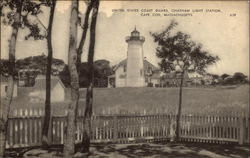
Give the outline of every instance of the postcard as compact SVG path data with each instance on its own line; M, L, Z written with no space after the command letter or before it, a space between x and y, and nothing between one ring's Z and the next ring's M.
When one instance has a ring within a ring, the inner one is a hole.
M250 130L249 79L249 1L243 1L141 1L91 0L87 1L79 0L66 1L61 0L37 1L24 0L10 1L4 0L1 4L1 52L0 56L1 90L1 98L0 115L1 119L0 142L0 157L4 155L8 157L22 156L27 158L32 156L45 157L79 157L83 156L96 157L205 157L249 157Z

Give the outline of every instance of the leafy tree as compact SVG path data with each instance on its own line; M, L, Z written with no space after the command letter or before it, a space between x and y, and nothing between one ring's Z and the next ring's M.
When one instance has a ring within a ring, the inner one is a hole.
M47 56L43 55L39 55L30 57L27 57L22 59L18 59L16 62L16 69L17 71L21 69L34 69L39 71L39 74L41 74L45 75L46 73L47 60L48 60ZM52 65L58 66L61 67L65 66L65 64L63 60L54 58L52 60ZM5 63L5 60L0 60L1 62Z
M70 87L70 81L71 83L70 78L70 77L68 65L65 65L64 69L62 69L64 70L60 72L59 75L60 78L65 87Z
M14 13L16 8L20 5L21 5L20 16L20 22L18 26L20 28L24 28L22 29L28 28L29 30L29 34L25 36L26 41L27 40L31 38L35 40L40 40L45 39L47 40L48 52L48 56L46 64L47 65L46 74L46 92L45 109L45 113L43 129L42 132L44 145L48 143L47 139L50 117L50 76L51 72L52 56L52 46L51 37L52 25L54 14L55 4L55 0L41 0L37 1L27 0L22 0L22 2L18 4L14 1L4 0L1 4L1 15L4 17L3 22L4 24L8 24L10 25L13 21L14 18L12 16ZM39 14L42 13L41 6L51 7L50 12L50 16L48 25L48 29L45 26L38 17ZM29 19L30 15L31 16L36 18L35 22ZM10 10L5 13L3 9L3 7L6 11L7 6ZM4 15L6 14L7 16Z
M213 80L218 80L219 79L219 75L215 74L211 74Z
M236 74L235 72L232 78L234 79L235 83L246 83L247 81L247 76L240 72L236 72Z
M37 17L38 14L41 13L41 5L46 5L47 3L42 0L35 2L37 1L25 0L17 0L13 1L7 0L2 0L0 5L1 24L8 25L12 27L12 31L10 40L9 41L9 61L7 65L8 67L8 75L9 73L8 86L7 94L4 104L2 101L1 108L1 112L4 114L1 114L0 133L0 148L1 148L0 152L0 156L1 158L4 154L5 150L5 137L9 112L9 110L12 98L14 84L15 68L15 51L18 33L20 28L23 29L28 28L29 32L29 34L24 38L26 39L33 38L36 40L45 38L44 37L44 36L40 31L39 24L37 23L32 23L28 18L28 16L32 16Z
M215 85L219 83L219 75L215 74L211 74L212 78L212 83L210 84Z
M224 85L232 85L236 84L235 80L234 80L233 76L229 76L223 80L222 83Z
M108 76L112 75L113 74L114 74L112 67L110 66L110 62L106 60L98 60L94 62L94 70L95 68L94 75L94 80L96 80L96 82L94 82L94 87L107 87L108 85Z
M1 59L3 60L0 60L0 68L1 66L0 73L2 75L7 75L8 73L8 69L9 61L5 59Z
M176 120L176 136L175 140L178 141L179 137L180 120L182 103L182 91L184 75L187 72L196 72L202 74L206 73L206 68L210 65L216 63L219 59L219 57L210 55L207 51L202 50L202 45L195 42L191 40L191 36L185 33L179 31L175 33L171 31L179 24L172 20L170 24L162 33L151 33L155 41L158 45L156 49L156 56L162 60L159 64L162 70L166 72L174 71L178 71L181 73L181 77L179 95L179 103L177 115Z
M5 6L10 5L11 8L16 8L16 9L15 13L13 10L13 18L11 18L12 30L11 37L9 43L9 60L8 71L9 75L8 80L8 85L6 97L1 103L0 106L0 157L4 157L5 151L6 137L7 131L8 121L10 106L12 101L14 86L14 81L15 61L15 51L17 38L20 24L21 24L21 15L23 4L23 0L15 0L17 1L11 3L7 3L6 1ZM1 16L3 7L1 4Z
M230 76L230 75L224 73L224 74L221 75L222 80L226 80L224 79Z
M94 87L107 87L108 83L107 79L109 75L113 74L113 71L109 61L105 60L96 60L94 63L94 80L97 82L94 82ZM88 63L86 62L84 62L80 64L78 69L79 73L79 81L80 87L87 87L88 79L87 75L88 73ZM70 85L70 81L69 72L67 66L66 66L63 71L59 73L60 78L66 87L69 87Z
M66 158L72 158L75 152L75 135L76 117L77 109L79 98L79 78L76 66L77 54L77 33L78 13L78 0L72 0L71 2L71 6L70 27L69 45L68 58L69 70L71 85L70 83L71 89L71 102L68 108L67 122L66 137L64 145L63 157Z

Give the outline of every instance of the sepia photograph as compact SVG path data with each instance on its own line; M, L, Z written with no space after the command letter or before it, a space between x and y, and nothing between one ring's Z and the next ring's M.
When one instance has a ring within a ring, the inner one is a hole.
M250 104L249 21L249 1L245 0L212 1L192 0L175 1L169 0L13 0L1 0L0 5L1 30L0 73L0 158L145 158L250 158Z

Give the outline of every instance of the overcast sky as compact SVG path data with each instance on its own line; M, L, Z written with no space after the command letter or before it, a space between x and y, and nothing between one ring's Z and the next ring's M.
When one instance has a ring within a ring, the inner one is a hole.
M116 64L123 59L125 59L127 54L127 44L125 41L125 37L130 35L135 26L142 36L146 38L144 45L144 56L152 63L157 66L158 59L155 55L155 49L156 45L149 33L163 30L169 23L174 18L179 24L176 30L182 31L191 35L192 39L197 42L202 43L205 50L207 50L212 54L217 55L222 59L215 65L208 68L208 72L220 74L225 73L232 74L239 71L249 75L249 10L247 2L234 2L230 1L224 2L203 2L193 1L181 2L161 1L157 2L137 1L126 1L122 2L116 1L101 1L100 6L100 12L98 16L97 29L96 49L95 60L100 59L105 59L110 61L112 65ZM68 41L69 31L70 1L59 1L56 6L55 19L53 26L53 43L54 57L62 59L67 63ZM136 8L140 10L143 9L193 9L221 9L220 13L193 13L193 16L184 17L178 16L145 17L140 15L141 12L137 13L119 12L114 13L111 9L121 9L119 8L128 9ZM28 30L23 30L19 32L16 53L18 59L30 56L41 55L42 53L47 54L47 50L46 41L25 41L24 37ZM11 28L2 25L1 30L1 58L7 58L8 50L8 41L11 32ZM40 15L40 18L46 25L48 17L48 11L45 7L43 15ZM83 61L86 61L86 54L84 51ZM236 14L236 16L230 16L230 14ZM84 8L82 4L79 7ZM79 29L79 38L81 33Z

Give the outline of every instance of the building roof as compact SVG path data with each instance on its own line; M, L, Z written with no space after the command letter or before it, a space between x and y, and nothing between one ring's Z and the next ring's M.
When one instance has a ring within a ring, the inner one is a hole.
M46 87L46 76L44 75L38 75L35 80L35 83L34 88L37 89L45 89ZM51 76L51 88L54 88L57 84L57 83L61 84L62 87L65 88L62 82L58 76Z
M144 62L144 68L151 67L152 69L152 71L160 70L158 68L151 63L145 59L144 60L143 64Z
M152 69L152 71L158 70L158 68L145 59L143 60L144 68L151 67ZM127 64L127 59L122 60L117 66L116 66L114 70L116 70L121 66L126 66Z
M127 59L124 59L116 65L114 69L115 70L119 69L118 68L122 66L126 66L127 62Z
M16 98L13 98L12 104L11 107L11 114L9 115L13 116L15 111L14 109L24 109L22 110L31 109L44 109L44 100L38 100L32 101L32 97L29 95L33 92L37 90L45 89L46 85L46 77L44 76L39 75L36 79L36 84L32 87L18 87L17 93L18 93ZM70 102L71 94L71 89L69 88L64 88L65 91L65 100L60 102L51 102L51 106L52 114L55 115L65 115L65 110L67 109ZM86 88L81 88L80 90L79 88L80 97L79 102L79 106L84 106L85 104L86 90ZM51 88L53 88L56 84L60 84L64 87L63 84L59 78L60 77L55 76L51 76Z

